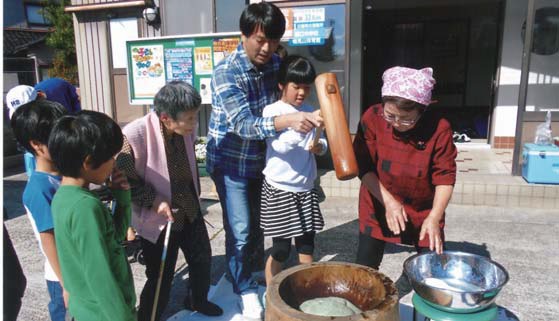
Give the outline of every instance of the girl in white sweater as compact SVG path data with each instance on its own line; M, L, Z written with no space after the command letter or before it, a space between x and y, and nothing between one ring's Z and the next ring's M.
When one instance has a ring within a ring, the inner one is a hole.
M314 188L314 181L317 175L316 163L314 154L323 155L327 149L326 139L320 138L317 144L313 146L313 139L316 134L316 128L305 135L290 129L280 132L274 137L267 139L266 167L263 171L265 178L263 185L261 199L261 216L260 225L264 231L264 235L273 238L273 244L271 254L266 263L265 273L268 285L273 276L281 271L283 262L288 258L291 247L291 239L294 237L300 263L308 263L312 262L315 232L321 230L324 225L323 218L320 210L317 192ZM282 93L280 100L265 107L263 111L263 117L272 117L302 111L320 113L311 106L303 103L316 76L314 68L308 60L302 57L293 55L285 58L280 67L278 74L278 86Z

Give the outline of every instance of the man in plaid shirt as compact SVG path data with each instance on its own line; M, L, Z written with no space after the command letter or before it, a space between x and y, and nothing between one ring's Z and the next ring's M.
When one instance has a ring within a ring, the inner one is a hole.
M235 51L217 65L214 71L211 83L212 95L212 110L209 127L206 162L207 168L216 186L223 212L223 220L226 233L226 258L235 293L241 296L240 305L244 318L261 320L263 310L257 296L257 286L252 277L252 273L262 269L264 260L263 237L259 225L261 187L263 178L262 173L265 163L265 139L287 128L305 133L322 124L322 119L315 114L302 112L274 117L262 117L262 111L265 106L274 102L279 98L276 76L281 60L275 53L285 29L285 18L279 9L273 4L263 2L249 5L243 12L240 19L241 38L242 42Z

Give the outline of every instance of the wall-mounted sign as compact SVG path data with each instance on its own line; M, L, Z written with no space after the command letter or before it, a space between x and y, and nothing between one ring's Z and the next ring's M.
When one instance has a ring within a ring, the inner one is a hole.
M331 32L331 28L325 26L326 11L325 7L319 6L315 7L287 8L283 8L281 9L286 19L286 31L284 34L283 40L288 42L290 46L303 46L324 45Z
M160 88L170 81L180 80L189 83L201 93L203 105L211 103L211 94L209 84L213 70L216 64L237 48L240 42L240 32L226 33L191 35L139 39L126 41L129 102L133 105L149 105L153 103L153 98Z

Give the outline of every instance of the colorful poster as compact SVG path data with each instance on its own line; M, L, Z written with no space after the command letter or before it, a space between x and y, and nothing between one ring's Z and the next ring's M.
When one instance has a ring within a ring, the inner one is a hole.
M192 54L193 48L191 47L184 48L165 49L166 78L167 82L175 80L185 81L193 86L193 65L192 60L193 52Z
M223 59L236 49L240 42L239 38L223 38L219 39L215 39L213 42L213 59L215 66Z
M202 102L202 104L211 104L212 102L212 94L210 85L211 79L212 78L206 77L204 78L200 78L199 81L200 85L199 92L201 96Z
M194 50L195 72L199 75L211 75L213 70L212 58L211 51L211 47L195 47Z
M150 46L131 46L132 66L132 73L134 84L134 88L136 97L153 97L161 87L165 86L165 81L163 55L163 45L154 45Z

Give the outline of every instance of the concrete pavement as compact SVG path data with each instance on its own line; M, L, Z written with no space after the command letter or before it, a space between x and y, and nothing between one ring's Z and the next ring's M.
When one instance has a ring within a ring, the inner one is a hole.
M447 250L459 250L488 256L503 265L510 273L510 280L497 299L497 303L523 321L559 321L559 284L557 280L559 267L559 209L536 209L517 207L495 207L451 204L447 212ZM28 281L19 320L48 320L47 304L48 296L43 276L43 259L39 251L30 226L21 205L21 193L27 177L17 171L4 175L4 205L11 218L5 222L18 254ZM328 197L320 205L326 221L325 229L317 235L315 259L353 262L357 246L357 198ZM224 256L224 233L222 227L221 210L218 202L212 199L211 184L209 178L203 178L203 207L208 225L213 250L212 279L214 284L225 271ZM394 281L401 274L403 261L414 252L412 248L401 246L389 246L380 270ZM168 318L180 310L188 279L188 268L181 255L171 295L172 299L164 315ZM133 262L132 267L138 295L145 280L143 266ZM266 246L272 245L267 239Z

